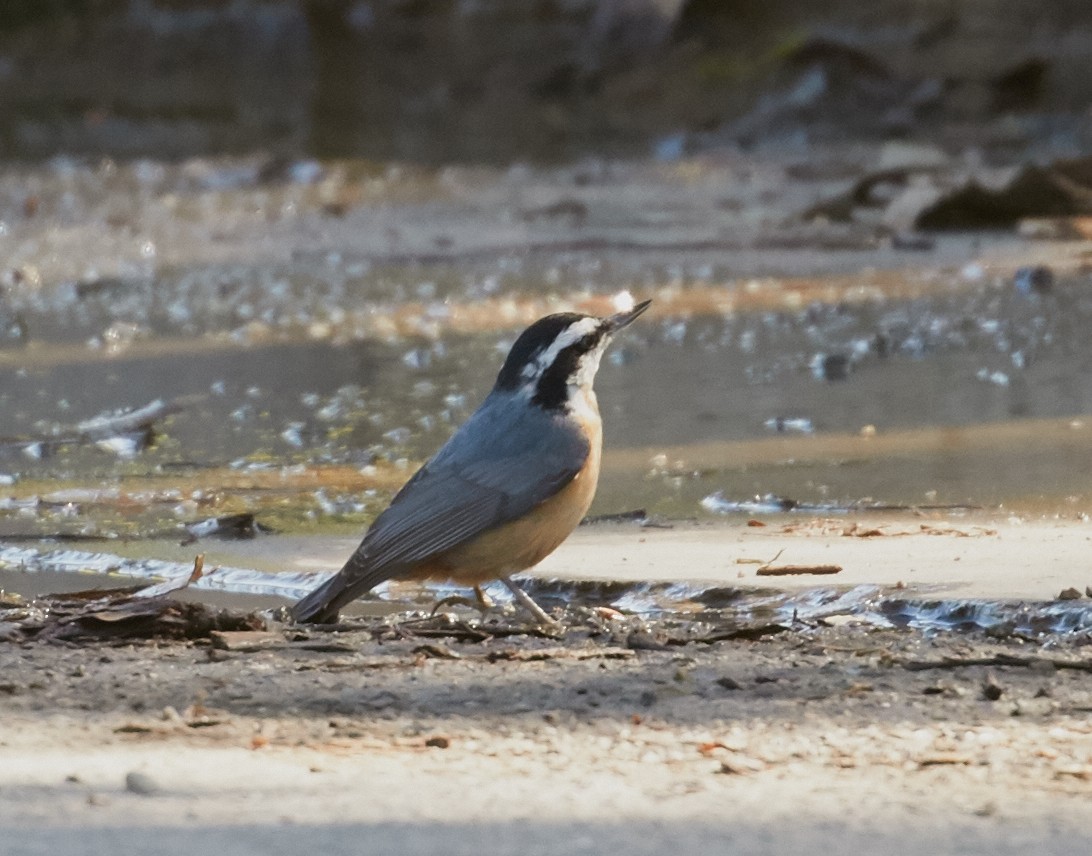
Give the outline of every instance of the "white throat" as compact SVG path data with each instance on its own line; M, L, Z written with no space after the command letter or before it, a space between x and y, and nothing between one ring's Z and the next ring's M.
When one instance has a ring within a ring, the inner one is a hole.
M594 380L598 371L603 354L609 341L605 335L600 341L596 348L584 355L581 359L577 370L571 377L569 381L570 389L577 388L592 392Z

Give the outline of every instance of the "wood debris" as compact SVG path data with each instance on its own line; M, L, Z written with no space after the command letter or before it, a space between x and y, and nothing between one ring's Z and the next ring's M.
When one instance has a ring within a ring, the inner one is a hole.
M974 761L970 756L962 753L952 752L936 752L921 757L918 761L919 767L950 765L963 766L971 765Z
M763 566L756 570L756 576L779 576L802 575L831 575L839 573L843 570L842 566L834 564L823 564L819 565L799 565Z
M218 649L245 652L264 650L285 646L286 642L283 633L265 630L230 630L224 631L214 630L209 635L212 646Z
M503 661L512 661L523 662L560 659L578 660L599 659L631 659L636 656L635 651L627 648L616 647L586 648L577 649L558 646L556 647L533 649L508 649L491 653L486 657L490 662Z

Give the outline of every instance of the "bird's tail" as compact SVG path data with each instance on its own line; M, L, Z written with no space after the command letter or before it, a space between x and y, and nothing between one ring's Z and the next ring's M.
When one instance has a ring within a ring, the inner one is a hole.
M385 579L388 575L370 573L362 565L358 554L354 554L339 572L327 580L290 607L290 612L294 621L300 623L333 623L337 621L340 609Z
M291 606L289 611L293 620L298 623L316 623L321 624L337 622L339 610L345 604L338 601L338 594L343 593L343 587L340 581L341 574L339 572Z

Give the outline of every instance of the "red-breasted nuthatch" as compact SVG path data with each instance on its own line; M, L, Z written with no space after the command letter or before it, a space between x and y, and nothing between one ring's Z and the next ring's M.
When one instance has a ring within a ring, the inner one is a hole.
M382 581L439 578L476 586L499 577L539 620L551 620L508 577L533 566L557 548L585 516L595 494L600 466L602 425L593 383L603 352L614 334L634 321L651 303L645 300L630 310L604 318L564 312L540 319L522 333L511 348L493 388L479 408L420 470L403 486L341 570L290 609L296 622L334 622L341 608Z

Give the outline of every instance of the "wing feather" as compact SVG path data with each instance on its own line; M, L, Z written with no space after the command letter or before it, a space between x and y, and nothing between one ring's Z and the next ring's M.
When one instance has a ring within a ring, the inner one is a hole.
M501 512L505 496L495 489L474 483L455 472L426 472L397 503L393 504L373 528L374 532L362 546L360 557L373 567L417 562L447 550L503 519Z
M582 468L587 456L587 441L577 433L575 442L571 436L551 438L554 444L565 447L568 453L546 452L540 447L533 450L498 449L502 454L471 460L457 456L436 456L398 495L369 531L359 549L360 559L371 568L420 562L466 542L482 532L520 517L565 486Z

